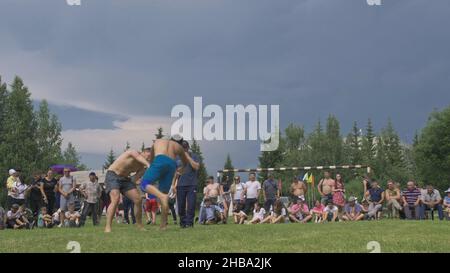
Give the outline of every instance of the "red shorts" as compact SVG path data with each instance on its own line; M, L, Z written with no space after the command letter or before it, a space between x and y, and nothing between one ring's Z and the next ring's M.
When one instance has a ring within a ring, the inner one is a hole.
M147 199L145 205L145 211L148 212L155 212L157 211L159 207L158 203L156 199Z

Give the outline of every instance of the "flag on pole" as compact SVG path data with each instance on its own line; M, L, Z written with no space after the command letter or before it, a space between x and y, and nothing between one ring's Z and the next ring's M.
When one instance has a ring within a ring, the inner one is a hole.
M307 171L304 175L302 180L305 182L308 182L308 177L309 179L308 173Z

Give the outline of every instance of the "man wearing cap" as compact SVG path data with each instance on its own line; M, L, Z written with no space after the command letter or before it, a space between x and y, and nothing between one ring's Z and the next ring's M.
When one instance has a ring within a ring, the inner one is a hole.
M80 226L84 226L88 213L91 212L93 222L93 226L98 224L97 215L98 217L98 208L99 200L101 193L101 189L95 172L91 172L89 175L89 181L84 183L80 189L85 198L83 209L81 215Z
M182 145L185 152L192 158L192 162L191 162L185 166L184 171L179 178L177 183L176 192L177 204L178 208L178 212L180 219L180 226L183 228L189 227L193 227L195 214L196 198L196 192L198 180L198 171L200 167L200 160L198 156L189 150L189 144L187 141L183 141Z
M356 203L356 197L352 196L349 199L347 204L345 204L344 209L344 214L341 218L345 221L358 221L363 219L364 218L364 214L362 213L362 209L360 205Z
M152 152L152 148L145 148L141 153L133 150L128 150L121 154L109 167L106 173L105 182L105 193L110 196L110 205L108 206L106 219L105 232L111 232L111 227L113 219L120 201L121 194L132 200L134 204L134 211L137 221L137 227L142 230L144 227L142 223L142 202L141 195L131 177L131 174L136 173L134 176L134 181L139 181L146 168L148 168Z
M14 198L15 194L13 191L13 186L16 181L19 180L19 176L16 170L12 169L10 169L9 172L9 176L6 183L7 187L8 194L7 195L7 208L11 208L11 207L14 203Z

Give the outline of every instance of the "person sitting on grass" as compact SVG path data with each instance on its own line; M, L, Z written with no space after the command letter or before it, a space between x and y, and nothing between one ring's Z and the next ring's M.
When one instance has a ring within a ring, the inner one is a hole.
M23 215L19 205L18 204L14 204L11 206L11 210L7 212L7 228L14 229L20 229L27 228L29 227L29 223L27 219Z
M444 197L443 204L443 210L446 220L450 220L450 188L448 188L445 192L446 196Z
M385 196L384 189L381 188L376 180L373 180L371 184L371 188L365 193L365 198L370 201L369 202L369 210L367 214L368 216L368 220L374 219L378 219L378 212L382 210L383 202L384 204Z
M277 199L279 200L276 200L272 210L269 216L267 216L263 221L262 219L261 223L272 223L270 224L285 223L286 221L287 214L287 210L284 206L281 200Z
M252 220L247 223L250 224L256 224L260 223L264 220L266 211L265 208L263 208L259 202L258 202L254 204L253 216Z
M348 201L348 202L344 207L344 214L341 218L345 221L358 221L363 219L364 218L364 214L362 212L362 207L358 204L356 202L356 197L350 197Z
M244 211L244 207L245 207L244 203L237 203L235 207L233 209L233 213L234 223L237 224L241 224L244 222L247 217L247 216Z
M322 215L323 217L323 211L325 207L320 201L321 200L316 200L314 203L314 207L312 208L310 213L311 215L314 219L313 221L316 223L319 223L323 221Z
M0 230L1 230L5 229L6 225L6 217L7 219L6 214L7 214L5 210L0 205Z
M213 205L211 199L207 198L205 198L204 202L204 206L202 219L205 219L199 224L204 224L206 225L219 223L217 222L222 221L224 224L224 216L223 209L221 208L217 205Z
M338 207L334 205L335 204L331 201L328 201L326 206L323 211L323 217L322 215L323 221L324 222L333 222L337 221L338 217Z
M41 207L38 217L37 226L39 228L49 228L53 227L52 218L52 216L48 214L47 208L45 207Z
M303 196L299 196L296 200L296 204L295 202L290 208L289 215L289 219L293 222L301 223L305 223L311 220L312 219L312 215L310 214L309 209L306 203L305 204L305 199Z
M79 227L80 219L81 216L79 212L77 211L75 211L75 204L73 203L69 203L68 206L68 210L69 211L65 212L64 226L67 227Z

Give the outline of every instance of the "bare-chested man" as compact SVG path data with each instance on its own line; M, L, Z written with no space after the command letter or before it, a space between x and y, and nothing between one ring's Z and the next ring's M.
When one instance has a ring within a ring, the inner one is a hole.
M208 198L212 201L213 204L217 204L218 198L221 192L220 189L220 184L217 182L215 182L214 177L210 176L209 178L208 176L207 184L204 189L204 197L205 199Z
M131 150L125 152L116 159L110 166L107 171L105 180L106 192L110 196L111 202L107 210L107 217L105 229L105 232L111 232L111 226L113 218L120 200L120 195L121 193L126 196L134 202L134 210L137 222L137 227L143 230L142 217L142 212L141 197L139 192L131 178L131 173L136 173L135 177L135 181L139 179L143 174L145 169L149 167L149 162L151 158L151 148L147 148L141 153Z
M162 230L166 229L168 212L169 207L168 202L168 193L170 189L175 182L174 176L177 169L176 159L177 155L180 158L184 165L191 164L196 164L187 152L182 147L183 139L180 135L175 135L170 139L157 139L154 143L150 159L151 165L146 171L142 179L140 186L142 191L146 192L155 196L160 199L161 203L162 220L160 226ZM158 181L159 183L158 188L153 185Z
M328 201L332 201L332 193L335 187L335 180L332 179L331 176L330 172L326 171L324 173L324 177L319 183L317 187L319 192L321 196L321 203L325 205L326 205Z
M307 192L307 187L305 183L297 177L294 177L293 181L290 187L290 192L294 201L295 200L301 196L305 197Z

